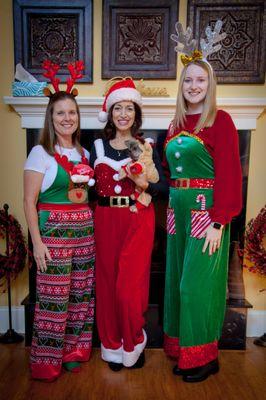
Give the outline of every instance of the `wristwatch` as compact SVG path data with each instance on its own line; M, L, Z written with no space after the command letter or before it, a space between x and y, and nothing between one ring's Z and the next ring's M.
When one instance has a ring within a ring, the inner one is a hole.
M223 229L223 225L220 223L216 222L212 222L211 225L212 227L218 230L222 230Z

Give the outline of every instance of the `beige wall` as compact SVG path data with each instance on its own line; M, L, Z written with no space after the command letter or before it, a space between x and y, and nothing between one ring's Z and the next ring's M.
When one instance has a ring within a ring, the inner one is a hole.
M10 205L10 211L20 221L26 233L26 227L22 205L22 186L23 166L26 154L26 131L20 128L20 118L12 109L0 100L0 164L0 180L1 184L0 205L6 202ZM265 132L266 116L258 120L258 128L252 135L248 200L248 219L255 216L266 200L266 187L262 184L265 173L263 148L266 149L266 136ZM0 0L0 49L1 53L0 74L0 99L11 94L11 84L14 72L13 34L12 0ZM98 96L103 94L105 82L101 80L101 0L94 0L93 65L93 71L94 83L90 85L86 84L77 86L81 96ZM266 97L266 85L219 85L218 90L218 97ZM253 303L256 309L264 309L263 296L259 289L266 286L266 280L246 272L245 276L246 290L248 300ZM28 290L27 271L25 270L13 285L12 297L14 305L19 305L21 301L26 295ZM172 80L156 81L148 81L148 86L155 86L166 87L170 96L175 97L178 78L176 82ZM186 0L181 0L179 18L185 25L186 19ZM0 300L0 305L6 305L6 296L1 295Z

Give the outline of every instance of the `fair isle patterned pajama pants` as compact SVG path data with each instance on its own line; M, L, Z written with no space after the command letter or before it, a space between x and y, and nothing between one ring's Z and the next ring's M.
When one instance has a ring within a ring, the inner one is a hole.
M51 211L39 211L40 230L43 242L49 249L52 261L47 263L47 271L43 273L37 272L37 298L35 310L34 327L31 352L31 369L32 377L36 379L52 379L59 376L63 362L80 361L87 361L90 357L92 342L92 332L94 316L94 266L95 248L94 243L92 211L86 206L83 210Z

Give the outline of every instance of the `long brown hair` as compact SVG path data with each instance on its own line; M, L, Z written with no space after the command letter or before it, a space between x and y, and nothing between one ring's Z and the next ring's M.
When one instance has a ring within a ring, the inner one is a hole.
M39 141L39 144L42 145L48 154L53 155L55 154L55 144L57 144L57 137L54 128L53 121L52 116L53 118L54 105L59 101L65 100L69 99L75 103L76 109L78 116L78 126L76 130L72 136L72 142L73 146L77 149L80 154L82 154L82 149L80 143L79 144L80 138L80 113L78 105L75 98L71 93L67 93L64 91L60 91L55 93L50 97L49 102L46 109L45 119L44 124Z
M214 122L216 115L217 111L216 98L216 78L215 73L209 63L200 60L192 62L197 65L206 71L208 75L209 82L207 91L203 106L203 110L200 117L198 122L195 128L195 133L197 133L203 128L212 126ZM186 119L186 114L187 108L186 101L183 95L183 84L188 66L192 64L190 63L184 67L181 74L179 83L175 115L173 121L173 129L180 128L184 127Z
M139 136L141 136L141 134L139 130L142 124L142 111L139 105L134 102L133 103L135 111L135 119L134 123L131 128L131 135L135 138ZM116 134L116 128L113 122L112 113L115 103L110 109L108 113L108 119L106 124L103 130L103 134L106 139L110 140L115 138Z

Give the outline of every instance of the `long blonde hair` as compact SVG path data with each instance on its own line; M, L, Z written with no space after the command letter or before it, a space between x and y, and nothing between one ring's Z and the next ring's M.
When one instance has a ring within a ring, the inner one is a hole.
M209 63L199 60L198 60L188 64L184 67L181 74L178 88L178 92L176 104L176 109L174 118L172 123L173 125L173 129L180 128L184 127L186 120L186 115L187 107L186 102L184 98L182 88L188 66L192 64L192 63L199 66L207 72L209 81L206 95L203 106L203 110L194 131L197 133L203 128L212 126L214 122L216 115L217 111L216 98L216 78L215 73Z

